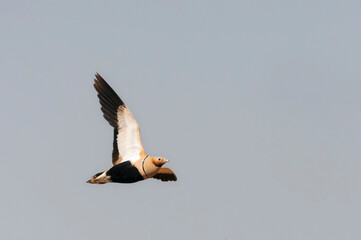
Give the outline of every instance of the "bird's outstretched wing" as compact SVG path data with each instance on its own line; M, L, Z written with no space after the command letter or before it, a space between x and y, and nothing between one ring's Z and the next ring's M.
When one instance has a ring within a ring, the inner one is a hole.
M134 162L146 155L143 148L140 137L139 127L131 112L120 98L102 77L97 72L94 86L98 94L99 101L101 105L101 109L104 117L113 128L114 126L114 135L112 159L113 166L123 161L129 161Z
M168 168L162 168L164 167L160 168L156 175L153 176L153 178L163 181L177 181L177 177L176 176L172 170Z

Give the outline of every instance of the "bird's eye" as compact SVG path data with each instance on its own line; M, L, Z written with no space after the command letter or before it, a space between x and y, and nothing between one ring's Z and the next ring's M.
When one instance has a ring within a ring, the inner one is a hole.
M157 159L160 161L161 161L161 158Z

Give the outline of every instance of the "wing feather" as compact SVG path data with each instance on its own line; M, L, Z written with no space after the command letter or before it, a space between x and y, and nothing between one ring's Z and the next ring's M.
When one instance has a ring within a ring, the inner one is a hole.
M101 111L103 112L103 116L114 129L114 134L112 158L113 165L119 164L122 160L134 162L136 161L145 154L140 137L139 127L130 110L126 107L124 103L116 93L102 77L97 72L94 86L98 94L99 101L101 105Z
M171 169L162 167L163 168L160 168L158 172L152 177L154 178L163 181L177 181L177 178L175 174Z

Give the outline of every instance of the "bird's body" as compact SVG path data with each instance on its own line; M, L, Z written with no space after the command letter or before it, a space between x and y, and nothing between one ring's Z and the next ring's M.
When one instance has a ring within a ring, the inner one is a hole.
M94 184L102 184L110 182L125 183L132 183L151 178L159 179L163 181L176 181L177 178L173 171L168 168L161 167L169 160L162 157L151 157L147 155L143 148L140 137L139 127L131 112L130 111L119 97L98 73L96 75L94 86L97 92L101 107L104 117L113 128L114 126L114 134L112 160L113 166L109 170L96 174L87 182Z
M136 167L132 165L128 160L124 162L116 165L109 169L106 173L106 175L110 178L112 182L125 183L132 183L144 180L144 178Z

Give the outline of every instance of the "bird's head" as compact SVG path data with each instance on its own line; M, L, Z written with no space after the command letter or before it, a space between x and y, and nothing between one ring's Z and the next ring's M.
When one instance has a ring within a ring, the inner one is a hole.
M152 162L155 166L160 167L169 161L165 158L163 157L152 157L151 160L152 158Z

